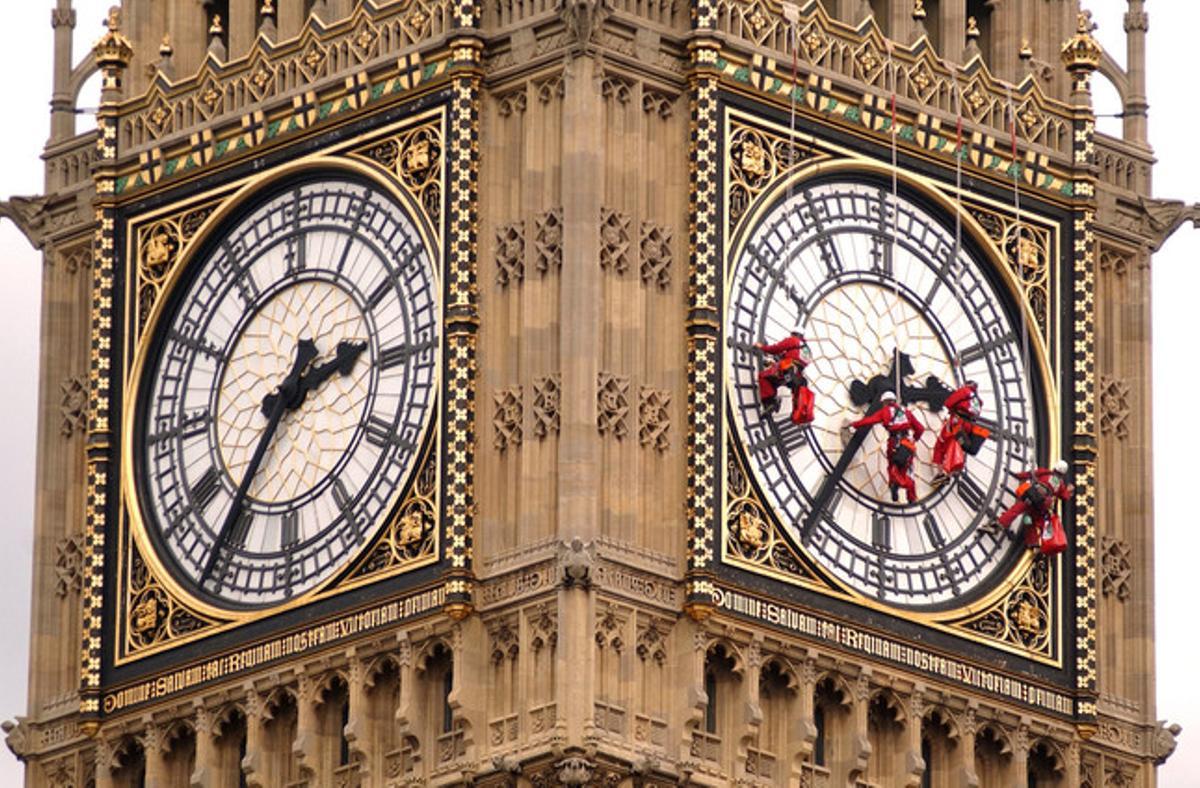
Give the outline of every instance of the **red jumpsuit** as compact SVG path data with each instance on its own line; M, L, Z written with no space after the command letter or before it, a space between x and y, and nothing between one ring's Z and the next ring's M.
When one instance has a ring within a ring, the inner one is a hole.
M1057 501L1070 499L1073 493L1073 487L1048 468L1039 468L1032 472L1025 471L1012 474L1022 482L1017 489L1017 499L1011 507L999 516L998 522L1006 528L1023 515L1028 515L1030 520L1025 533L1026 547L1040 548L1043 553L1053 555L1065 549L1066 539L1056 508Z
M791 386L793 393L792 421L799 425L810 423L813 419L814 397L805 380L803 370L808 365L807 344L802 337L791 335L772 345L761 344L756 346L759 350L777 358L774 362L758 373L758 381L760 397L764 404L771 405L776 401L779 386Z
M916 454L916 444L926 430L911 411L889 402L874 413L852 423L851 427L858 428L878 424L883 424L888 431L886 450L888 462L888 481L893 501L898 500L898 489L904 489L908 503L916 502L916 484L911 474Z
M948 475L954 475L962 471L967 453L975 454L982 442L990 436L990 431L976 424L974 420L979 414L974 399L977 387L973 384L967 384L959 388L947 398L945 404L949 414L942 427L933 449L932 462Z

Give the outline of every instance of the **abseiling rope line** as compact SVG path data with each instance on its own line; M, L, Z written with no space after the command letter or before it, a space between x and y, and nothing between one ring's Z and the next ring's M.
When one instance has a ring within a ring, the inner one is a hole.
M888 54L888 69L891 90L890 95L891 173L892 182L891 199L892 219L890 252L896 315L893 321L893 339L894 392L898 406L903 407L901 357L899 345L899 325L903 312L899 281L898 264L898 155L897 98L897 70L892 58L892 45L889 39L887 46Z
M1022 360L1026 377L1030 372L1030 356L1028 318L1025 313L1025 305L1029 306L1030 314L1033 306L1029 304L1028 291L1022 273L1021 248L1024 237L1020 187L1021 169L1017 154L1016 115L1010 86L1006 88L1007 100L1006 112L1008 116L1010 136L1012 165L1014 210L1015 217L1012 270L1017 277L1024 304L1019 305L1018 318L1021 324L1022 342ZM1031 452L1029 460L1031 470L1037 470L1036 452Z
M954 247L951 262L951 281L950 285L952 298L955 303L959 301L960 279L962 274L961 255L962 221L962 175L963 123L961 87L955 72L954 81L956 113L956 141L954 155L956 164L955 223L955 232ZM961 380L964 376L962 371L961 354L956 351L954 358L956 384L966 382ZM964 313L969 313L969 309L963 304Z

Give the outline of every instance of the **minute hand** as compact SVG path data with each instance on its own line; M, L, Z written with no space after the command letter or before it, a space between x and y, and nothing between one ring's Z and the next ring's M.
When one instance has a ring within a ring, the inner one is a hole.
M318 353L312 340L300 339L292 369L282 382L273 397L267 425L247 466L233 501L202 570L199 581L202 586L213 570L226 540L241 515L244 502L251 484L263 460L281 420L288 409L288 404L299 384L301 375Z
M836 465L827 477L813 499L812 508L801 529L801 541L807 543L816 524L822 517L839 482L844 475L857 452L861 447L873 425L865 425L858 428L846 445ZM872 415L880 408L882 403L875 403L868 409L866 416Z

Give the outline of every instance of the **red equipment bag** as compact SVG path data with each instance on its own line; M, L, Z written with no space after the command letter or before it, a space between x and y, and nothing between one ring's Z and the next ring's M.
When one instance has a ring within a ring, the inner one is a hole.
M811 390L806 386L802 386L797 388L793 396L793 411L790 419L797 425L804 425L812 422L814 417L814 396Z
M940 464L944 472L948 475L955 475L962 471L965 465L965 456L964 449L957 440L952 440L946 444Z
M1041 534L1040 549L1043 554L1050 556L1056 555L1064 551L1067 545L1066 535L1060 519L1056 514L1050 514L1046 519Z

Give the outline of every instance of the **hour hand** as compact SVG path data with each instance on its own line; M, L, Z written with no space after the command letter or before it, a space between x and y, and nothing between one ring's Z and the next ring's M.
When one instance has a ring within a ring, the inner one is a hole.
M275 410L278 401L282 398L285 407L292 403L301 391L301 387L305 371L318 354L315 342L311 339L301 338L297 344L296 357L289 373L275 390L266 395L262 403L262 414L270 419Z
M298 407L303 401L307 394L317 389L327 380L335 374L346 375L351 373L358 359L367 347L366 341L354 342L344 340L338 344L333 358L307 372L301 380L296 402L293 407Z

